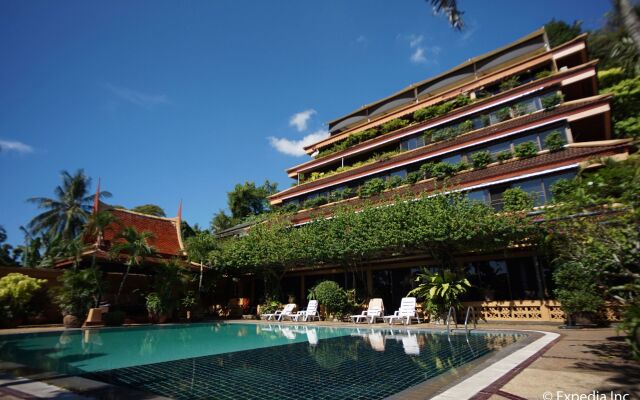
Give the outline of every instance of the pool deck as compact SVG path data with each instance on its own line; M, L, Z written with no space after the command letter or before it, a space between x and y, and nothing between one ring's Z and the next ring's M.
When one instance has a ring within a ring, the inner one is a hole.
M631 394L624 399L631 399L640 392L640 363L627 359L629 348L615 328L561 329L558 325L542 324L490 324L478 324L478 330L537 331L539 337L524 348L515 350L504 358L496 361L488 360L492 367L472 372L469 377L438 395L439 399L465 398L499 400L510 399L537 399L552 400L561 399L565 396L596 393L610 397L612 392L620 395ZM92 390L90 381L85 383L86 389L80 392L83 397L56 387L64 387L66 383L43 379L44 383L35 380L13 379L3 373L11 368L0 363L0 399L53 398L103 398L100 394L103 388L97 387ZM63 330L61 326L48 326L0 330L0 335L24 333L47 332ZM425 391L419 390L408 390L395 397L409 400L431 398ZM324 321L307 323L305 325L355 327L349 323ZM409 329L444 329L443 325L420 324L408 326ZM387 324L378 323L370 325L360 323L357 327L387 328ZM266 323L258 321L235 320L229 323ZM145 398L160 398L149 396Z

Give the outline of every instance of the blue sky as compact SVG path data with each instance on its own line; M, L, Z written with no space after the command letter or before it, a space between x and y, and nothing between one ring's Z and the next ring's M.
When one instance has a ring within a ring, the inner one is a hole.
M214 212L226 207L226 194L237 182L270 180L279 182L281 189L291 185L283 169L309 159L298 155L301 142L323 137L326 122L480 54L510 42L538 28L551 19L582 20L586 29L599 27L611 3L605 0L547 1L459 1L468 28L461 34L449 28L444 17L436 17L424 0L224 1L0 1L0 224L8 230L10 243L22 242L18 227L28 222L38 211L24 200L32 196L51 196L61 171L81 168L115 196L109 202L130 207L146 203L160 204L173 217L182 198L184 218L207 227Z

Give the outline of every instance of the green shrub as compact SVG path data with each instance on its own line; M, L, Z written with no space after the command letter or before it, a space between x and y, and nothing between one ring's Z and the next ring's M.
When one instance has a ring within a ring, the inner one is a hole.
M25 317L30 313L37 310L32 309L32 301L37 295L43 291L43 286L47 281L44 279L33 278L20 273L10 273L0 279L0 307L2 307L6 318L11 319L17 318L21 319Z
M391 176L386 180L385 185L385 189L390 189L395 188L403 184L403 178L399 176Z
M618 67L619 68L612 68L605 70L598 71L597 77L598 77L599 84L601 88L608 88L618 83L623 80L627 77L623 69Z
M380 133L381 134L385 134L402 128L405 127L409 124L409 121L404 119L397 118L392 120L388 121L381 125L379 129Z
M413 113L413 119L417 122L425 121L435 117L437 116L437 109L435 106L432 106L417 110Z
M492 162L492 155L490 151L480 151L472 154L471 157L473 168L477 169L481 169L486 167L486 166Z
M374 178L365 182L360 188L358 193L360 197L365 198L371 197L380 193L385 189L385 181L380 178Z
M520 188L518 187L508 189L504 192L502 197L503 201L503 209L510 212L517 211L530 210L533 206L533 200L531 196Z
M473 121L471 120L467 120L458 125L458 132L461 133L465 133L470 131L473 130Z
M640 136L640 119L637 112L640 108L640 75L632 78L622 80L618 82L610 87L603 89L603 93L612 93L614 96L612 100L612 117L614 124L616 136L621 137L629 136L634 137Z
M565 143L562 136L561 131L555 130L548 134L544 141L544 147L552 152L558 151L564 149L564 145Z
M561 304L561 308L567 315L569 324L573 324L575 317L586 314L589 315L595 315L599 313L604 305L604 301L602 295L598 289L597 281L592 272L581 263L577 261L563 261L561 260L556 263L556 268L553 274L553 279L556 285L554 293Z
M432 176L438 179L442 179L449 176L453 175L457 170L457 166L446 162L440 162L435 164L434 164L431 170Z
M311 198L306 200L303 204L303 208L315 208L328 203L328 199L326 197L322 196L316 196L318 197Z
M486 127L490 125L491 124L489 115L484 114L480 116L481 122L483 127Z
M433 177L433 170L434 164L432 163L426 163L421 165L419 170L422 177L426 179L426 178L430 178Z
M511 119L510 109L508 107L504 107L496 111L496 116L500 123L501 122Z
M527 112L526 108L521 104L514 104L511 108L511 115L515 118L526 114Z
M555 93L551 96L543 97L541 100L542 107L546 110L548 110L552 109L562 102L564 96L560 93Z
M447 138L447 131L444 130L446 129L436 129L438 130L431 131L431 141L433 142L437 142L443 140Z
M347 199L353 196L353 190L350 188L345 188L343 189L338 189L331 192L329 196L329 200L333 202L334 201L338 201L342 200Z
M631 117L615 122L614 125L615 131L617 136L622 137L631 137L635 138L640 137L640 117L634 116L636 117Z
M523 158L527 158L536 156L538 152L538 148L537 144L531 141L526 141L528 142L521 143L515 146L515 150L514 153L516 157Z
M578 188L578 182L573 179L558 179L551 187L552 197L554 201L562 201L566 197L572 197L575 193Z
M473 101L469 96L465 95L458 95L455 99L450 102L453 104L453 109L462 107L472 103Z
M455 164L454 165L454 173L456 173L470 169L471 169L471 165L470 164L462 160Z
M503 91L509 90L516 87L520 85L519 79L520 78L516 75L502 81L499 86L499 90L502 92Z
M409 173L408 173L405 180L407 183L412 185L417 183L424 175L423 173L419 172L411 172Z
M341 316L348 304L348 299L345 290L337 283L333 281L322 281L313 288L313 292L320 305L324 306L327 313L334 316Z
M510 159L514 157L513 156L512 152L508 150L504 150L497 153L496 156L495 155L497 161L501 162L501 163Z
M157 316L166 312L162 303L160 296L155 292L150 292L146 297L146 307L149 315Z
M52 289L54 294L54 301L60 308L64 316L70 314L84 319L90 308L98 305L103 288L102 277L102 273L96 268L88 268L83 270L67 270L57 279L61 284L60 286Z
M535 75L535 80L542 79L552 75L552 71L548 70L544 70L537 72Z

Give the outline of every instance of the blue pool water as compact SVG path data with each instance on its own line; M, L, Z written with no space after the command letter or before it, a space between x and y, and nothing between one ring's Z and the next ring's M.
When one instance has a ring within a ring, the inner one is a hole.
M517 341L522 336L515 334L472 333L467 335L397 329L358 329L310 326L208 323L204 324L107 329L4 336L0 336L0 360L20 363L36 369L83 376L179 399L243 399L247 398L274 399L324 398L337 399L380 399L401 391Z

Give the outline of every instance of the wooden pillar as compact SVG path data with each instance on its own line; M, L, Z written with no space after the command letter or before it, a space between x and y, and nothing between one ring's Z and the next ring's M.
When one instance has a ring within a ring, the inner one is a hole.
M369 267L366 271L366 277L367 293L368 297L371 297L373 294L373 280L372 271Z

